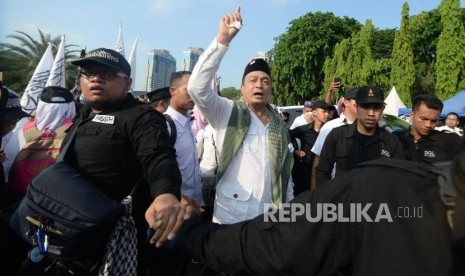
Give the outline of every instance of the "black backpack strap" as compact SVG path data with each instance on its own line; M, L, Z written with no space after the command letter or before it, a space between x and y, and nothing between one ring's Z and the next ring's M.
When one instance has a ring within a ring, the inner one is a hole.
M174 121L171 117L171 116L167 114L163 114L170 127L170 140L172 141L172 145L174 146L177 138L177 133L176 126Z
M67 139L66 144L63 145L59 154L57 157L56 162L60 162L63 161L66 154L76 135L79 127L79 122L74 122L72 126L71 127L71 131L68 135Z

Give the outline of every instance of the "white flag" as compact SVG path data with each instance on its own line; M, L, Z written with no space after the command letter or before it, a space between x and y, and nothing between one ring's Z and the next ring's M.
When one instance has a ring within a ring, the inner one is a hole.
M22 108L25 112L30 113L35 110L42 91L45 86L49 76L52 67L54 62L53 56L51 48L51 44L49 44L39 63L34 72L32 77L23 94L21 100L21 104Z
M63 35L59 46L58 49L51 71L46 84L46 87L51 86L57 86L61 87L66 88L65 79L65 36Z
M130 64L131 68L131 75L132 81L131 90L133 91L135 86L136 72L136 56L138 39L139 35L138 35L133 45L131 52L129 56L128 63Z
M123 40L122 29L122 23L120 22L119 30L118 35L117 41L116 44L116 49L115 47L116 52L120 53L121 55L125 56L125 52Z

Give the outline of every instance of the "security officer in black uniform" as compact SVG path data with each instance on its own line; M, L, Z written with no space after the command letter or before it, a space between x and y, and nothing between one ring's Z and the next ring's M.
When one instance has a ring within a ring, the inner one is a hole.
M317 138L321 128L329 119L329 111L330 105L323 101L316 101L312 103L313 113L312 115L314 119L312 123L297 127L289 131L290 136L294 147L294 164L292 170L292 177L294 184L294 197L306 190L310 189L311 175L312 170L311 169L315 155L311 150ZM300 148L298 147L297 138L300 142Z
M405 153L406 159L417 162L425 162L429 163L443 161L449 161L461 151L463 142L460 136L450 133L445 133L435 130L437 124L444 104L436 97L432 95L419 95L414 98L410 118L412 124L410 129L395 133L401 142Z
M383 93L380 88L372 86L365 86L360 88L356 95L357 109L357 119L353 124L341 126L332 130L328 135L325 141L316 170L316 180L318 185L330 179L333 168L336 166L336 176L341 175L352 169L357 165L366 161L378 158L404 158L402 146L397 138L386 130L379 127L378 123L385 106Z
M120 53L110 49L100 48L89 52L82 58L71 63L80 67L79 80L85 102L69 133L78 128L75 136L64 159L95 184L110 198L120 201L130 194L134 187L137 187L132 195L132 213L137 229L137 275L146 275L149 244L147 240L147 227L162 226L155 235L163 242L169 234L176 232L181 223L189 214L186 206L180 203L180 192L181 178L175 155L175 151L170 142L165 120L162 114L156 111L149 105L137 104L129 90L132 82L130 65ZM66 137L63 144L67 143Z
M73 127L79 127L68 161L81 172L99 185L104 192L112 198L120 200L129 194L134 186L138 185L133 198L133 215L136 223L138 236L138 275L145 275L147 251L149 247L147 239L147 226L164 225L162 229L157 230L156 237L163 235L162 242L179 227L186 209L179 201L181 197L180 190L181 178L175 155L175 151L171 144L163 115L155 110L149 105L136 104L132 95L128 91L131 86L130 66L123 56L111 49L97 49L88 53L83 59L77 60L72 64L80 66L80 84L86 105Z

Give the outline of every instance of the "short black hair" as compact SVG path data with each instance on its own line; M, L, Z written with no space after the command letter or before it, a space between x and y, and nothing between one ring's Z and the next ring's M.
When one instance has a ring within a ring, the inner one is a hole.
M175 83L179 81L186 75L191 75L191 72L189 71L179 71L171 74L170 81L170 86L171 86Z
M446 119L449 115L453 115L457 117L458 120L459 116L456 112L450 112L446 115Z
M416 96L413 100L412 109L412 111L416 111L423 102L429 109L432 109L437 110L441 112L443 108L443 102L436 97L432 95L424 94Z
M328 111L333 111L337 112L337 108L333 105L331 105L328 107Z

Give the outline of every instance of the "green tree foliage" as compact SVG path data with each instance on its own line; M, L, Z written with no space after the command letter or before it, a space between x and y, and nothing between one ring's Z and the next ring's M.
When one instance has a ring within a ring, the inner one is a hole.
M384 91L388 91L391 87L390 82L391 59L387 58L376 60L375 60L371 69L372 71L371 80L370 84L378 86L384 88Z
M413 54L414 56L414 62L416 66L417 75L425 75L434 71L433 69L435 58L438 39L441 32L440 22L441 18L438 10L436 9L428 12L423 12L410 18L410 34Z
M391 58L394 41L396 30L394 29L384 29L380 30L375 28L373 35L372 40L370 45L373 59L376 60L390 59Z
M241 95L241 91L240 90L235 88L236 87L228 87L221 89L221 93L220 91L221 96L225 97L232 100L236 100L240 99Z
M346 89L350 88L346 80L346 73L344 70L346 61L351 48L351 39L345 39L336 45L334 50L334 54L332 58L328 57L325 62L324 67L324 73L325 77L324 81L325 87L324 91L322 91L320 95L320 99L324 99L327 90L331 82L335 77L339 77L344 88ZM342 91L336 91L332 96L332 102L336 103L339 98L343 96Z
M411 105L411 93L415 80L415 71L413 53L411 43L409 21L409 7L407 3L404 3L402 10L401 23L399 31L396 33L394 43L391 61L391 85L396 87L397 90L402 101L407 105Z
M435 85L436 77L434 68L435 64L436 51L438 39L441 32L439 11L436 9L431 11L421 13L410 18L410 30L414 60L416 75L414 86L411 94L412 98L420 94L435 94Z
M463 89L465 84L463 80L465 76L465 30L462 21L461 21L460 0L443 0L439 6L439 10L441 17L442 30L437 45L437 53L436 74L437 78L436 85L436 95L443 100L448 98L456 93L459 89Z
M391 59L392 53L396 30L394 29L375 29L372 37L371 44L371 49L373 61L373 64L371 69L372 73L371 78L371 84L376 85L384 88L387 92L390 88L390 81Z
M331 13L318 13L309 13L301 17L290 22L290 25L285 33L276 38L274 47L271 52L272 66L272 74L274 90L273 102L279 105L291 105L317 96L322 89L324 79L323 68L325 59L333 54L334 46L343 39L348 37L354 32L360 30L360 24L354 19L345 17L341 18L335 16Z
M374 63L371 52L371 43L374 31L374 27L371 20L367 20L365 26L357 33L351 37L351 46L343 69L345 74L344 78L347 85L351 87L364 86L362 85L372 84L373 77L372 70Z
M367 21L366 26L349 38L343 40L336 45L333 57L326 60L324 68L325 78L325 89L319 97L323 98L334 76L339 76L343 85L345 90L355 87L370 84L376 85L387 88L389 84L390 59L395 32L393 29L379 30L374 29L370 21ZM333 102L335 102L339 96L344 96L337 93L333 97Z
M62 36L52 38L50 34L45 34L39 29L39 40L34 39L32 36L24 32L18 31L14 34L8 36L8 38L16 39L16 43L0 43L0 70L4 75L4 83L8 85L11 89L19 93L23 92L28 84L33 74L49 43L55 46L51 49L55 56ZM66 64L66 83L69 88L73 87L77 76L75 65ZM65 45L65 60L78 58L73 54L80 50L68 50L72 47L76 47L76 45Z

